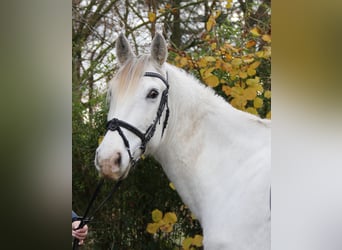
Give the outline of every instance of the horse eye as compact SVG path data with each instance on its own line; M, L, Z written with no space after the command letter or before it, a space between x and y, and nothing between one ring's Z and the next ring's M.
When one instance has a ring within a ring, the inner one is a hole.
M160 94L159 93L156 89L153 89L148 93L147 98L152 99L158 98L156 97Z

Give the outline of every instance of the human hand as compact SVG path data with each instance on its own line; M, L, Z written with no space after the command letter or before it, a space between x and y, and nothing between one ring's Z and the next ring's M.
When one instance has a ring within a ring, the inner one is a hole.
M79 245L85 244L84 243L84 239L86 238L88 231L88 227L89 226L85 225L81 228L76 230L76 227L77 229L81 221L75 221L73 222L72 223L72 236L78 239L79 241Z

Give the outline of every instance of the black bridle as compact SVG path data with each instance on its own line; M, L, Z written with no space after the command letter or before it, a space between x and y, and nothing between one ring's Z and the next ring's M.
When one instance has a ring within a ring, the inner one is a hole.
M157 112L156 117L148 128L144 134L138 129L132 125L124 121L114 118L107 122L107 130L113 131L117 131L121 137L123 141L127 151L130 159L130 163L132 167L141 159L146 149L146 146L153 136L155 132L157 124L160 124L160 120L163 112L166 106L166 113L163 124L162 131L162 137L166 128L169 116L168 98L168 94L169 86L168 81L163 76L158 73L154 72L145 72L144 76L149 77L155 77L160 79L166 85L166 89L162 93L160 103ZM83 217L79 217L80 223L78 227L74 230L80 229L87 224L94 218L94 214L100 210L103 206L112 196L116 191L122 182L122 179L119 179L115 184L110 192L100 204L93 212L91 216L88 215L95 200L104 182L104 178L101 178L95 190L84 214ZM140 148L142 150L138 159L134 159L132 155L129 142L126 137L121 128L124 128L131 132L140 138L141 142ZM73 250L77 249L78 247L79 240L75 238L73 244Z
M124 121L114 118L107 122L107 130L114 131L118 132L123 141L129 156L131 166L134 166L138 160L142 157L146 149L146 144L150 141L154 134L158 123L160 124L160 120L163 112L166 106L166 113L165 118L163 123L162 134L161 136L163 136L165 128L166 128L169 116L168 98L168 94L169 86L168 81L161 74L154 72L145 72L144 76L148 77L152 77L159 78L166 85L166 89L162 93L159 105L156 116L152 123L147 129L145 133L143 133L138 129L132 125ZM131 151L129 142L126 137L121 128L124 128L131 132L141 139L141 143L140 147L141 152L138 159L134 159Z

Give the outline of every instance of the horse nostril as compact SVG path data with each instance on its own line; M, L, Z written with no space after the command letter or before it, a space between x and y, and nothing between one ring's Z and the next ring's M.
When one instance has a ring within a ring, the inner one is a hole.
M122 157L121 159L121 154L122 153L118 152L116 157L114 159L114 163L116 166L120 166L121 164Z

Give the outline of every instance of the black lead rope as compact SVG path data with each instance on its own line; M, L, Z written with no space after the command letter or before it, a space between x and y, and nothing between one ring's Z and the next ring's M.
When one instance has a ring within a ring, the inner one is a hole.
M73 230L77 230L84 227L87 224L93 220L94 216L103 206L112 196L116 191L122 182L122 180L121 179L116 182L111 191L106 197L93 212L92 216L88 217L88 215L95 200L99 193L102 186L104 182L104 178L101 178L94 192L85 212L83 216L84 217L80 217L77 219L81 221L80 222L79 226L75 229ZM74 238L73 245L73 250L79 249L78 248L79 244L79 240L76 238Z

